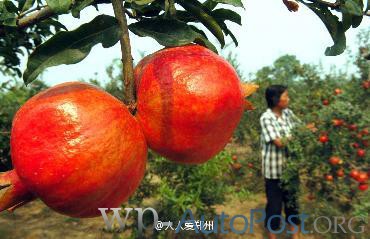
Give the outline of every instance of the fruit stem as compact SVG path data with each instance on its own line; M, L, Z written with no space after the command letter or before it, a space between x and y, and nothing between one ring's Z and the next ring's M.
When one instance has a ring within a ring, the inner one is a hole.
M122 60L122 74L124 97L124 102L132 114L136 113L135 112L136 106L136 95L134 83L134 79L133 60L131 52L131 47L128 28L126 15L125 14L125 9L122 0L112 0L113 7L115 16L122 31L122 35L120 41L122 57L121 62Z
M15 170L11 170L11 171L0 173L0 212L7 210L12 212L17 208L27 203L36 199L36 196L27 190L27 189L20 180Z

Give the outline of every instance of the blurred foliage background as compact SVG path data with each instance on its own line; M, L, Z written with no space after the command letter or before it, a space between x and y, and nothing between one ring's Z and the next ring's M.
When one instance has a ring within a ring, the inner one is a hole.
M158 212L160 217L169 220L179 220L186 209L192 209L196 217L203 215L210 217L215 214L215 206L225 204L231 197L241 201L246 201L256 194L264 193L263 180L260 170L261 163L259 141L260 130L259 117L266 109L264 89L271 84L287 84L291 102L291 108L302 121L316 124L317 132L312 132L304 128L297 128L294 133L294 139L288 144L292 156L286 167L284 178L294 184L293 177L298 171L300 176L300 199L303 211L313 217L323 215L331 216L338 215L348 217L359 215L367 218L370 210L369 190L363 192L357 188L361 183L348 175L354 169L369 174L369 154L368 150L370 118L370 62L364 58L363 53L370 50L370 31L364 31L358 37L358 48L348 52L348 59L352 72L348 72L337 66L327 73L320 64L303 64L295 56L285 55L275 60L272 65L264 67L252 75L245 76L240 68L238 56L232 52L224 55L235 68L243 81L249 81L260 85L260 90L250 98L256 109L245 113L229 144L212 160L200 166L186 166L174 164L151 152L149 154L148 164L145 178L136 193L124 207L154 207ZM33 95L47 87L44 83L37 81L26 87L17 78L1 83L0 92L0 172L12 169L9 143L12 118L20 106ZM107 69L108 80L95 79L80 79L99 86L120 99L123 91L120 73L120 61L116 60ZM368 233L356 234L329 234L316 235L320 238L367 238ZM175 238L172 232L168 231L146 235L147 238ZM342 158L342 164L332 165L327 161L334 155ZM134 219L129 227L132 231L132 238L137 238L136 224ZM324 134L329 137L329 142L323 145L317 138ZM194 234L187 232L176 238L192 238ZM340 120L344 123L339 126L333 124L334 119ZM222 235L207 235L207 238L221 238ZM359 148L366 152L362 157L358 155ZM341 89L341 94L335 93L335 89ZM344 172L343 177L338 174L339 170ZM332 175L332 180L327 180L327 175ZM153 219L148 214L147 222Z

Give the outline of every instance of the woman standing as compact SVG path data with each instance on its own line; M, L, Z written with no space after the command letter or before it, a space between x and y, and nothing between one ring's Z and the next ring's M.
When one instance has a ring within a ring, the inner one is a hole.
M299 227L300 221L298 216L292 217L288 220L290 216L299 214L297 195L296 190L286 190L281 178L284 168L285 161L288 160L288 151L284 142L291 138L291 131L297 124L301 122L288 107L289 103L289 97L287 87L280 85L272 85L267 88L265 93L268 109L262 115L260 119L261 129L262 127L261 137L262 171L265 181L265 188L267 200L266 211L265 227L268 231L268 235L269 239L275 239L281 223L281 213L283 205L286 217L283 225L288 226L291 231L293 239L299 238Z

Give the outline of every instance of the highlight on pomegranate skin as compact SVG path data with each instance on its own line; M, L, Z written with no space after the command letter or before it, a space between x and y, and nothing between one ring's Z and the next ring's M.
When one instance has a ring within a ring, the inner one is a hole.
M245 109L252 110L253 106L245 98L257 90L258 86L251 84L242 84L234 68L224 59L208 49L198 45L188 45L178 47L166 48L148 56L141 60L135 69L135 78L137 93L137 112L136 116L140 123L150 148L161 155L175 162L187 164L197 164L206 162L224 148L238 124Z
M14 170L0 174L0 189L4 190L0 202L0 211L7 209L12 210L38 197L51 208L60 213L73 217L91 217L100 215L98 208L109 208L118 207L134 193L141 181L144 175L147 156L147 147L144 135L137 121L130 113L124 104L109 94L98 88L85 83L69 82L52 87L34 96L23 105L14 118L11 134L11 153Z

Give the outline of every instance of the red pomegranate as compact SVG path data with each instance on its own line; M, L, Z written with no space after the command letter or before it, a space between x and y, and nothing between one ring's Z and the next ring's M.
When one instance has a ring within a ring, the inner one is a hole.
M243 99L252 94L258 87L252 84L242 84L236 72L228 62L208 49L198 45L187 45L182 47L166 48L144 58L135 69L135 75L137 91L137 118L141 125L149 146L153 150L173 161L186 164L196 164L203 163L210 159L223 149L232 135L242 116L244 109L253 109L251 103Z
M14 209L35 198L39 198L51 208L60 213L74 217L91 217L100 215L98 208L108 208L117 207L134 193L144 175L147 155L147 148L144 136L139 124L122 103L111 95L91 85L84 83L72 82L58 85L40 93L30 99L23 105L14 118L11 136L11 153L14 170L0 174L0 184L5 192L0 199L0 210Z

